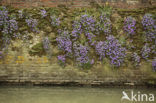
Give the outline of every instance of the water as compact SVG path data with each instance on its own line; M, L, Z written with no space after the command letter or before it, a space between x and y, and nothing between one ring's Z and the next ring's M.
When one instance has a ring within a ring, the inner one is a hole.
M128 93L129 93L132 91L136 92L137 94L139 90L142 93L147 93L145 94L152 93L155 95L156 95L156 90L154 89L128 89L110 88L88 88L70 87L0 87L0 103L152 103L156 103L156 102L135 102L123 101L121 102L122 92L123 90Z

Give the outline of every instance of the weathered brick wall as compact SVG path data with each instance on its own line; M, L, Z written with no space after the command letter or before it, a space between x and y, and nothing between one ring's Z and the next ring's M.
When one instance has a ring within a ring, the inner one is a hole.
M3 5L11 5L11 6L20 8L20 7L24 8L23 7L27 8L30 7L38 7L42 6L51 7L57 7L59 5L64 4L62 5L67 5L69 7L82 7L89 6L91 2L95 2L101 5L105 4L107 2L111 5L117 7L123 8L132 7L139 7L146 4L147 5L154 5L156 4L156 0L0 0L2 6Z

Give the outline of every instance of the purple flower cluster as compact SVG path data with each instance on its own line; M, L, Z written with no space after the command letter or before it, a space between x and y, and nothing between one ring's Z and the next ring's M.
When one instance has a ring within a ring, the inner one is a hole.
M150 30L154 28L156 29L155 20L153 18L152 14L145 14L142 20L142 24L145 30Z
M85 33L86 38L87 36L88 42L92 45L90 46L94 46L96 42L94 39L96 36L92 33Z
M51 20L51 25L54 27L56 27L60 25L60 19L55 16L50 16Z
M147 60L148 59L151 52L151 48L150 48L149 44L146 43L142 49L141 53L142 51L142 57Z
M9 33L12 34L14 32L18 30L18 24L16 20L14 19L10 19L9 22Z
M0 10L0 26L4 25L8 20L9 19L8 14L8 12L5 7L2 7Z
M46 17L47 15L47 14L46 10L40 10L42 18Z
M2 43L3 41L2 47L3 49L7 49L9 44L10 44L11 40L11 38L6 36L7 37L2 37Z
M83 31L81 27L82 27L80 22L75 20L72 26L73 27L72 36L75 38L72 40L77 40L75 39L79 38L79 36L82 32Z
M63 63L64 64L66 59L65 56L66 55L60 55L56 58L58 58L59 62L61 62L61 65Z
M1 11L0 9L0 30L2 30L2 33L6 35L7 34L11 34L16 31L18 30L18 26L17 22L14 18L12 19L9 18L8 13L8 12L4 6Z
M146 37L146 41L150 41L150 42L154 41L156 45L156 35L155 37L156 33L156 29L155 20L153 18L152 14L145 14L142 20L142 24L145 30L146 30L145 33Z
M67 52L67 55L72 53L72 41L71 41L69 32L64 30L65 31L60 31L58 37L57 36L56 40L58 44L59 49L63 50L66 54Z
M105 32L103 33L107 35L111 33L111 28L112 26L110 18L109 18L104 14L99 17L99 22L97 24L99 32L100 31Z
M156 29L152 31L147 31L149 30L145 31L146 41L149 42L147 41L152 42L153 40L156 45L156 43Z
M96 30L96 24L95 26L96 23L93 17L86 14L83 15L82 14L79 20L75 20L72 26L73 27L72 36L75 38L72 40L77 40L75 39L79 38L79 37L83 32L89 41L89 44L90 42L93 46L95 44L94 39L96 36L93 34Z
M14 38L21 39L22 37L21 33L14 33L13 36Z
M123 28L124 30L127 34L127 36L130 36L135 34L135 28L136 30L135 24L136 26L136 20L132 17L130 16L126 18L124 22L124 27Z
M94 32L95 30L95 24L96 22L93 17L86 14L85 14L81 16L80 21L82 27L84 31L85 33L85 31L90 32Z
M156 72L156 57L154 60L153 58L152 65L153 71Z
M25 20L29 28L34 32L38 32L37 27L38 23L39 22L35 19L29 18L31 19L27 19Z
M132 54L132 59L136 66L138 66L140 62L140 58L141 59L139 55L135 52Z
M118 67L119 66L120 66L122 62L123 62L126 55L125 51L127 50L123 47L121 45L119 42L114 36L110 35L106 37L107 39L106 41L102 42L103 41L98 42L95 48L96 49L96 53L100 56L100 60L101 60L106 57L107 57L111 60L111 64L113 64L113 65Z
M21 10L18 11L18 16L19 18L23 18L23 11Z
M74 56L75 56L77 62L81 64L79 65L82 66L85 64L90 63L90 64L95 62L93 61L91 62L88 55L89 48L88 47L81 44L75 42L73 45L74 52Z
M45 51L48 51L50 47L50 42L48 37L45 37L43 40L43 47Z
M2 51L0 51L0 59L3 59L4 56Z

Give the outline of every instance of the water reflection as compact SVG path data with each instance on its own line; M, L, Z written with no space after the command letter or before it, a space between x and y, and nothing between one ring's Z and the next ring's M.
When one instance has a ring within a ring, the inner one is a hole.
M130 93L132 90L137 93L137 91L140 91L142 93L147 93L145 94L151 93L156 94L156 90L152 89L128 89L110 88L87 88L69 87L0 87L0 103L130 103L134 103L136 102L123 101L121 102L122 92L123 91ZM149 102L138 102L141 103L147 103ZM155 102L151 102L149 103L154 103Z

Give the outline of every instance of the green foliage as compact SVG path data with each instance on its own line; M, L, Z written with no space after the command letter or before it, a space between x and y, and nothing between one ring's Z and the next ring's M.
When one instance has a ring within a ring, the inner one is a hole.
M33 56L36 55L41 56L45 54L44 47L43 49L43 44L41 43L37 43L39 44L34 45L29 52L29 54Z
M105 15L110 16L112 13L113 8L110 6L106 6L98 8L99 12L102 14L107 14Z
M87 63L86 63L80 66L81 68L86 69L90 69L93 65L89 62Z

